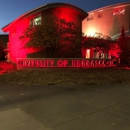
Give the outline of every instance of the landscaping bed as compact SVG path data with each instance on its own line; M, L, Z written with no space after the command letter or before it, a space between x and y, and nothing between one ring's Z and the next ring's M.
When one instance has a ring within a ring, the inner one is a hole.
M0 84L7 84L26 85L68 85L83 84L90 85L113 84L117 84L130 83L130 69L127 69L123 67L105 68L90 68L86 69L72 68L48 68L36 69L16 70L16 66L12 64L9 64L5 62L0 62Z

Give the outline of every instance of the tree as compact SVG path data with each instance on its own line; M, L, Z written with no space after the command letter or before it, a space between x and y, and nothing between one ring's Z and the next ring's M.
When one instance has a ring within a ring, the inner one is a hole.
M63 55L66 53L68 53L70 51L79 51L79 47L81 43L81 38L82 34L81 32L74 22L68 22L64 19L59 19L55 16L53 14L50 18L49 16L43 21L40 22L42 23L33 27L29 27L25 30L23 34L20 38L20 39L24 40L24 47L27 48L40 48L44 47L49 51L46 51L50 53L51 57L53 57L57 51L57 50L59 51L61 49L66 48L65 51L62 51Z
M120 63L123 64L127 64L127 58L126 60L128 51L127 48L127 37L125 35L125 31L124 26L122 26L121 33L121 34L118 40L116 41L118 41L118 45L119 45L121 51L120 52Z
M91 48L92 47L96 48L96 51L102 52L106 52L115 47L116 45L116 41L112 40L109 36L104 35L100 33L94 33L96 34L92 37L86 37L88 36L83 37L83 44L82 42L83 46L83 47L87 48Z

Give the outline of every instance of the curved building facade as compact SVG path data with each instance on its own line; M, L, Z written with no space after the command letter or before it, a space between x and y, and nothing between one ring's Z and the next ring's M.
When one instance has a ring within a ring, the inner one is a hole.
M79 8L75 6L65 3L51 3L39 7L28 12L24 14L15 20L11 23L1 29L5 32L9 32L9 44L8 42L10 58L12 62L16 62L16 58L27 58L27 54L28 55L31 53L39 52L42 50L38 49L31 49L33 48L27 49L23 48L22 45L21 41L19 38L23 33L23 32L27 27L32 26L38 24L39 24L40 21L44 21L45 18L53 14L57 16L58 18L62 19L66 19L67 22L74 22L82 32L82 20L86 18L88 14L86 12Z

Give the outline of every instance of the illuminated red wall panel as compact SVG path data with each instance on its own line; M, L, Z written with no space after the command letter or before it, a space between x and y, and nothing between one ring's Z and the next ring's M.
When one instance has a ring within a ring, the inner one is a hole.
M14 25L10 30L9 41L9 49L10 57L12 62L16 62L16 58L22 58L20 57L26 58L28 53L30 53L35 52L41 50L39 49L31 49L33 48L27 49L23 48L23 44L20 39L20 37L23 33L23 30L29 26L29 24L30 20L28 19L23 19L19 21L15 24Z

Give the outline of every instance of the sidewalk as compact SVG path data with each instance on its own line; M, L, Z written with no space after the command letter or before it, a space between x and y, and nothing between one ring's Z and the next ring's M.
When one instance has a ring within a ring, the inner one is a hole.
M53 85L43 86L30 86L4 85L0 85L0 130L130 130L130 85L126 84L124 85L104 85L100 86L94 85L87 85L77 86L79 85L71 86L57 86Z

